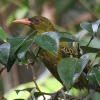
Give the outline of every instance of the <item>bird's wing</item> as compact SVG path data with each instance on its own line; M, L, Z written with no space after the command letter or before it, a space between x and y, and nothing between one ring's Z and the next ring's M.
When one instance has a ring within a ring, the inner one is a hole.
M72 44L73 45L69 45L69 43L67 42L61 42L60 45L60 50L64 58L67 57L73 57L78 58L79 56L78 46L76 44L76 46Z

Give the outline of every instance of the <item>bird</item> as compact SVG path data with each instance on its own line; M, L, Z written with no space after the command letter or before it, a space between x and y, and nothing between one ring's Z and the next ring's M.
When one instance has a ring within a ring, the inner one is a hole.
M57 57L52 54L48 51L44 49L41 49L39 53L39 55L45 58L46 59L42 59L42 60L44 64L54 77L62 84L63 84L63 83L59 76L57 69L57 65L60 60L67 57L72 57L79 58L79 54L80 56L79 52L78 47L73 46L69 46L69 43L67 42L60 42L59 46L58 53ZM56 31L53 25L50 20L42 16L35 16L31 18L26 18L14 20L13 23L22 24L30 26L33 30L37 30L38 32L38 34L44 34L42 33L52 31L56 32ZM87 81L83 74L81 74L79 78L79 81L76 81L74 85L75 88L81 89L85 87L87 87L87 82L85 81Z

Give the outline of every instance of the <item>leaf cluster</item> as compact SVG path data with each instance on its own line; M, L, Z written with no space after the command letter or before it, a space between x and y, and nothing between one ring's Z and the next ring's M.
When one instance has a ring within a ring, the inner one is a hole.
M100 74L99 61L98 63L94 65L95 60L100 57L100 48L89 47L89 45L83 46L82 47L78 38L74 36L69 33L65 32L56 32L50 31L52 32L46 32L40 35L39 35L37 31L34 31L27 36L23 36L15 37L7 36L3 29L1 27L0 30L0 63L4 65L7 69L8 73L10 71L14 63L20 63L20 62L25 65L27 65L29 64L28 59L37 60L36 55L34 52L30 47L34 44L36 44L43 49L47 50L48 51L55 56L57 56L58 55L59 43L63 41L66 42L77 42L79 45L79 49L81 49L83 53L81 55L79 58L69 57L67 57L58 62L57 68L58 72L59 75L63 83L67 89L68 90L69 90L73 87L75 83L78 79L80 75L84 72L85 67L88 65L90 66L86 73L85 72L85 77L88 81L89 88L91 88L99 92L100 92L100 89L97 89L98 86L99 87L100 83ZM88 31L92 37L92 39L88 42L90 43L92 40L96 35L99 27L100 21L99 19L98 21L97 21L93 23L84 22L80 24L81 28L82 28ZM96 55L93 61L91 61L88 53L95 53ZM35 93L39 96L42 94L40 94Z

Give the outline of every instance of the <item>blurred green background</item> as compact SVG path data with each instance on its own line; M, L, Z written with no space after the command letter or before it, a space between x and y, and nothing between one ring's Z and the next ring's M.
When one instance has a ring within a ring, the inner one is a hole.
M32 31L28 26L19 25L12 23L13 20L22 18L27 17L31 17L37 15L41 15L46 17L51 20L51 21L54 25L55 28L60 31L67 31L72 34L81 34L82 32L87 34L88 33L80 28L80 23L84 21L93 22L99 19L100 15L100 0L0 0L0 27L2 27L6 33L11 35L15 37L18 36L24 36L28 34ZM7 100L12 100L18 98L24 98L25 100L29 100L28 99L30 95L29 93L26 93L26 98L25 96L25 92L21 94L17 95L14 90L15 90L17 86L17 89L22 89L32 87L34 87L34 83L32 81L32 75L31 68L29 68L27 69L23 64L21 67L16 64L15 63L12 69L8 74L5 69L5 72L4 70L0 78L0 96L4 96ZM40 60L40 63L34 65L36 73L36 76L38 80L37 82L39 85L41 90L49 93L57 91L61 86L61 85L57 80L53 78L54 77L48 74L50 74L45 67ZM86 93L86 90L80 92L74 89L72 89L70 93L76 96L78 96L82 95L84 97ZM99 41L100 36L98 34L98 39L94 39L91 44L91 46L95 47L95 44L99 46L100 48ZM100 100L100 95L99 93L95 93L92 98L92 100ZM89 39L89 35L82 40L84 42L81 44L87 44L90 38ZM0 65L0 69L1 68L4 66ZM11 89L14 88L13 90Z

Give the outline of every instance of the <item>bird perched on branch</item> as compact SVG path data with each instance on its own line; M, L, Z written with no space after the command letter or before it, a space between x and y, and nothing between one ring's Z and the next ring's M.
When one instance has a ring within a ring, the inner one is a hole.
M67 42L60 42L58 53L58 56L56 57L48 51L44 49L43 49L39 52L40 53L38 54L46 59L42 59L43 62L48 69L59 82L62 83L62 82L58 74L57 69L57 65L60 60L66 57L71 57L69 56L77 58L79 57L79 53L78 48L73 46L71 47L69 46ZM30 26L33 30L37 30L39 35L40 34L41 34L45 32L52 31L56 31L53 26L49 19L46 18L41 16L34 16L34 17L27 19L29 18L20 19L13 21L15 23L22 24ZM77 81L74 85L75 88L79 88L80 89L86 87L87 84L85 83L87 83L85 78L82 74L81 76L80 74L79 81Z

